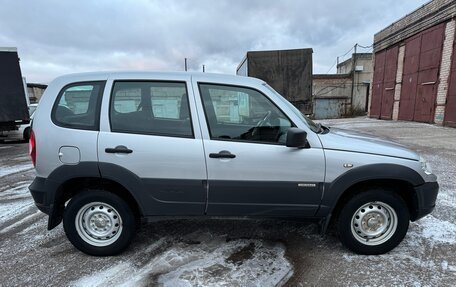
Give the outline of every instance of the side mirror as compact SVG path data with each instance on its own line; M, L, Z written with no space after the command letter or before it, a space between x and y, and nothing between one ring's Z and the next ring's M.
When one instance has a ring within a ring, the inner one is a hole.
M307 135L308 134L304 131L298 128L293 127L288 129L287 134L286 142L286 146L289 147L303 148L308 147L307 138L306 140Z

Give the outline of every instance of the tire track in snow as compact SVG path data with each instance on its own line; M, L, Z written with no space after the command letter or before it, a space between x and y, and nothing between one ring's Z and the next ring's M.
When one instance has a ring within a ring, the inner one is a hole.
M176 243L165 251L156 255L146 264L138 269L132 261L122 262L103 270L84 277L69 285L74 286L106 286L110 285L125 286L206 286L210 285L225 286L275 286L279 283L285 282L292 272L292 266L284 257L285 247L278 243L269 243L259 240L240 239L227 242L225 236L219 236L197 244ZM149 248L148 253L161 248L167 239L161 239ZM247 255L243 254L243 250L248 250Z

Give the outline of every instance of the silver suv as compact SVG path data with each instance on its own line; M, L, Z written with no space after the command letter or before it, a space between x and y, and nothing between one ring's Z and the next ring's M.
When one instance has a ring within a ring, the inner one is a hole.
M54 228L62 221L68 238L76 248L91 255L113 255L121 252L129 245L141 219L238 216L247 217L277 217L310 218L319 220L323 233L334 220L341 241L348 249L361 254L381 254L389 251L399 244L407 232L410 220L416 220L433 211L439 187L434 176L422 157L402 146L369 136L326 127L313 122L264 82L255 78L199 73L152 73L148 72L114 73L105 72L69 75L57 78L47 88L33 119L29 151L38 174L29 188L38 208L49 215L48 229Z

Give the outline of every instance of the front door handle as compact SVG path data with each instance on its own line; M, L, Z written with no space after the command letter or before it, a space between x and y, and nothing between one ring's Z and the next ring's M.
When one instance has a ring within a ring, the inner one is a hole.
M209 156L211 158L229 158L231 159L236 157L236 155L229 152L230 151L223 150L218 153L210 153Z
M133 152L132 150L127 148L126 146L120 145L113 148L106 148L105 151L107 153L120 153L129 154Z

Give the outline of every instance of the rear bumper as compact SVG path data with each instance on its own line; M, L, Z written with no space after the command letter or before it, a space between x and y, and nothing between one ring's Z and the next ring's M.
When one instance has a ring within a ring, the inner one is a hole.
M438 195L439 186L437 182L428 182L421 185L417 186L413 189L415 189L416 211L415 215L412 219L414 221L419 219L432 212L435 207L437 195Z
M52 200L50 194L54 195L54 192L53 192L47 188L46 179L37 176L29 187L30 192L35 202L35 204L40 211L49 215L51 213L52 209L52 204L54 201L52 195Z
M36 177L35 179L29 187L30 192L33 198L38 209L49 216L48 223L48 230L50 230L57 226L62 220L62 216L63 212L59 212L64 209L56 208L55 204L55 195L59 185L58 183L51 180L39 177Z

